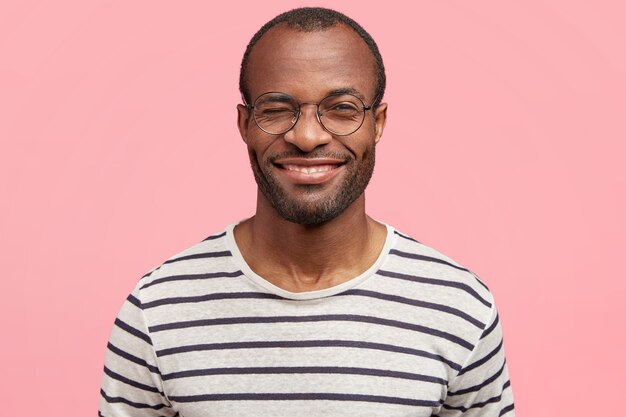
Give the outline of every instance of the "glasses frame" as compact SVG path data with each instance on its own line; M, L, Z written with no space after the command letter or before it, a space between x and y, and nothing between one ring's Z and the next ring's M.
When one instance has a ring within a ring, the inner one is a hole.
M278 136L286 133L293 129L299 120L302 113L301 110L302 106L307 105L316 105L316 117L323 129L335 136L347 136L353 134L361 128L365 119L365 113L373 108L373 105L366 105L362 99L351 93L336 93L328 95L318 102L298 102L296 98L286 93L273 91L263 93L257 97L252 105L246 102L245 97L243 100L245 107L252 113L255 123L259 129L268 134ZM362 115L362 119L358 126L352 131L348 133L336 133L326 127L322 121L322 116L319 106L322 102L331 97L348 95L357 99L362 105L363 110ZM294 120L290 127L285 130L278 133L270 132L264 129L259 123L256 118L256 113L254 110L259 99L267 94L274 94L281 95L293 98L293 100L297 105L297 112Z

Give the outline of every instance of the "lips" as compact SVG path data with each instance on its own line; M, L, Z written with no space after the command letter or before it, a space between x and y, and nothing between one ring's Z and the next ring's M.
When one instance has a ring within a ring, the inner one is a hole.
M307 185L314 184L321 184L331 180L337 173L341 171L345 161L332 158L284 158L273 161L274 164L278 169L279 174L295 184L303 184Z
M323 165L307 166L291 164L282 164L282 168L289 171L294 171L301 172L307 174L311 174L321 172L325 172L329 171L338 167L338 165Z

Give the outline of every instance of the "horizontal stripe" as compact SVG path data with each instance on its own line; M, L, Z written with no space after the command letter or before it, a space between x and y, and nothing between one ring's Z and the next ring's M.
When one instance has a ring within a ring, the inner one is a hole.
M492 307L491 303L480 296L473 288L466 284L458 282L432 278L428 278L414 275L410 275L391 271L379 270L375 273L378 275L394 278L415 282L434 285L456 288L462 290L471 295L487 307Z
M104 369L104 373L111 378L121 382L125 384L145 391L162 394L160 390L153 386L151 386L135 381L111 370L105 366Z
M482 402L477 403L473 404L468 407L462 406L451 406L447 404L443 405L444 408L450 410L457 410L462 412L466 412L470 410L471 409L477 408L481 408L489 404L494 403L500 402L501 400L502 395L500 393L500 395L493 397L490 398Z
M148 309L165 305L192 303L221 300L240 299L283 299L275 294L252 292L233 292L231 293L214 293L197 296L178 297L166 298L144 303L142 304L144 309Z
M177 262L182 261L198 259L214 258L221 257L227 257L232 255L230 251L222 251L218 252L211 252L194 254L183 256L178 258L170 259L164 262L163 265Z
M126 352L119 348L108 342L107 347L110 351L127 360L136 364L146 367L149 371L153 373L160 374L159 369L155 366L149 364L144 360L131 354Z
M325 367L319 366L315 367L309 366L307 367L240 367L218 368L203 369L182 371L163 375L164 380L202 376L227 375L246 375L261 374L265 375L278 374L323 374L346 375L357 375L383 377L412 380L427 382L443 385L447 385L447 381L441 378L419 374L378 369L349 367L345 367L329 366Z
M150 409L159 410L163 408L168 407L166 404L157 404L153 405L141 403L134 402L122 397L110 397L101 389L100 391L101 395L107 402L111 404L118 403L122 403L133 407L139 409L145 409L149 408Z
M209 241L211 240L215 240L225 236L227 232L225 231L219 234L213 235L212 235L204 239L203 242Z
M396 230L394 230L394 233L399 236L405 239L416 243L421 243L411 237L408 236L401 233Z
M251 349L292 348L343 347L348 348L369 349L399 353L428 358L442 362L457 371L461 369L460 365L441 356L421 350L392 345L371 342L340 340L310 340L300 341L263 341L241 342L202 344L182 346L173 348L163 349L155 352L158 357L189 352L217 350Z
M477 408L481 408L489 404L494 403L500 402L502 399L502 392L497 396L492 397L484 401L472 404L468 407L462 406L452 406L445 404L443 406L444 408L452 410L457 410L465 412L471 409ZM503 386L502 391L503 391L510 385L510 381L507 381ZM510 407L513 405L509 406Z
M136 337L141 339L152 345L152 342L149 336L129 325L118 318L117 317L114 323L115 325Z
M489 290L488 286L484 283L483 282L476 274L471 271L469 271L474 277L479 284L486 290L489 291Z
M148 277L153 273L157 271L161 268L162 265L159 265L159 266L150 271L143 275L141 279L144 279Z
M136 298L133 294L129 294L128 298L127 296L127 301L128 301L132 304L141 309L141 304L140 300Z
M500 417L514 410L514 404L510 404L502 409L499 415L499 417Z
M411 259L419 260L424 261L442 264L466 272L470 272L468 269L450 262L442 259L424 255L412 253L405 252L395 249L390 249L389 254Z
M411 299L395 295L387 294L366 290L352 289L338 295L356 295L374 298L389 301L435 310L454 315L463 319L480 329L484 328L485 324L474 318L461 310L455 308L440 304Z
M154 285L163 283L168 282L183 281L192 280L200 280L218 278L228 278L237 277L243 275L243 272L239 271L235 271L233 272L218 272L199 274L193 274L177 275L171 276L155 279L147 283L140 288L143 289L150 287Z
M483 358L469 365L460 371L458 375L462 375L482 365L497 354L502 348L503 346L503 341L501 340L498 346Z
M335 393L230 393L228 394L213 394L182 396L169 396L170 401L177 402L222 401L316 401L320 400L333 401L344 401L365 402L395 404L411 406L430 407L439 407L443 401L431 401L415 399L372 395L347 394Z
M282 323L298 323L315 322L338 321L345 321L367 323L404 329L423 333L442 338L461 346L469 350L473 349L474 345L455 335L439 330L420 325L398 321L368 316L354 315L345 315L338 314L334 315L292 316L275 316L265 317L261 316L243 317L235 317L198 320L168 323L149 327L149 331L154 333L162 331L187 328L220 325L249 324Z
M504 361L502 365L498 371L493 375L479 384L474 386L452 392L450 391L448 392L448 396L452 396L463 395L471 392L480 391L484 387L490 384L499 378L502 374L504 370L506 365L506 361Z
M499 316L497 312L496 315L496 316L492 324L486 329L485 329L480 338L481 340L487 337L498 325L499 321Z

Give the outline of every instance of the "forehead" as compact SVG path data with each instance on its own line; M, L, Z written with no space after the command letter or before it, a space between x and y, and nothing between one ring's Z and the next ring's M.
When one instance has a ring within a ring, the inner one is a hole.
M271 29L259 40L250 53L247 70L247 85L252 99L265 92L278 91L290 94L301 100L318 100L334 90L350 88L358 92L365 101L372 101L376 82L375 60L367 45L351 28L340 24L322 31L310 32L302 32L282 24Z

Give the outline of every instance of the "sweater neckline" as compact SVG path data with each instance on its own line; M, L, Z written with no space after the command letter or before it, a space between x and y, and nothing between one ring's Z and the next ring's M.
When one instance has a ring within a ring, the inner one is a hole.
M359 285L372 276L379 270L395 243L397 236L394 232L394 228L386 223L382 223L386 226L387 232L385 242L381 251L374 263L365 271L359 275L340 284L327 288L319 290L300 292L293 292L285 290L273 284L254 272L245 260L241 253L234 237L234 228L239 223L234 223L227 226L225 230L226 234L226 243L232 255L235 262L247 279L257 286L271 293L287 299L296 300L308 300L329 297L346 291Z

